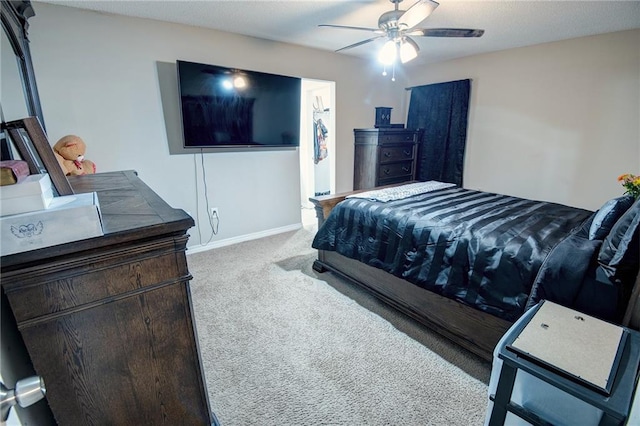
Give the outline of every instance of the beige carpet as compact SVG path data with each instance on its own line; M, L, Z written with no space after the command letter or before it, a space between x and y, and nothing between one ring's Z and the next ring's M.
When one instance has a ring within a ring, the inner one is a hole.
M316 252L310 246L316 228L309 228L187 256L193 278L191 286L198 335L211 406L223 426L254 425L482 425L485 413L490 365L386 306L353 285L329 273L319 274L311 269Z

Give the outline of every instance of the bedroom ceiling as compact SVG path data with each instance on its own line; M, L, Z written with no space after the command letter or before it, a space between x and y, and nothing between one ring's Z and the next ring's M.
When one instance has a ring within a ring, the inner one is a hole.
M343 25L376 28L378 17L395 6L388 0L234 0L209 0L201 1L179 0L97 1L48 1L43 2L114 14L158 20L202 27L332 51L372 37L371 33L355 30L319 28L319 24ZM418 27L431 28L466 28L485 29L485 34L480 38L415 38L421 50L418 58L411 62L410 66L441 61L483 53L590 35L640 28L640 1L537 1L439 0L440 6ZM377 40L339 53L373 58L385 40ZM407 10L417 0L403 0L399 9Z

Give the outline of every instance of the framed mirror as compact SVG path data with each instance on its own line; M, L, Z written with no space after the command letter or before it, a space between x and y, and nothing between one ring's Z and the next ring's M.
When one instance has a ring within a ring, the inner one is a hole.
M2 0L0 4L0 17L2 28L0 51L0 70L2 77L0 81L0 118L2 122L11 121L30 116L37 117L43 129L45 129L45 125L36 84L29 46L28 33L28 19L35 15L31 2L23 0ZM2 134L0 139L0 151L2 160L14 159L6 135Z
M0 116L2 123L0 127L0 148L2 160L16 159L16 154L29 165L30 174L48 173L58 195L71 195L73 191L53 152L46 135L43 116L36 84L29 46L28 33L28 19L36 15L29 0L3 0L0 4L0 14L2 26L0 58L0 70L2 77L0 81Z

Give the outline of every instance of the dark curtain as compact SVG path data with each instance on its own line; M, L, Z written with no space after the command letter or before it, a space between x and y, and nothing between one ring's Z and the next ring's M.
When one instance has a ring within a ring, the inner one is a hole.
M468 118L468 109L471 80L462 80L450 82L426 85L412 88L406 128L413 129L423 129L422 139L418 149L417 172L417 179L421 181L435 180L452 183L462 187L464 159Z

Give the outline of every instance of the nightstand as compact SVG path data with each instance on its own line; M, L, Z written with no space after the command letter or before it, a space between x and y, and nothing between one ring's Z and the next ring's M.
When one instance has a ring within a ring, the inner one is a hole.
M640 360L640 333L621 326L616 326L544 300L529 311L511 327L498 344L494 352L494 362L489 392L490 401L485 424L489 425L520 424L546 425L551 424L582 425L625 425L631 409L637 383ZM582 329L572 330L570 339L566 341L550 338L546 343L542 337L532 346L533 350L527 353L517 341L532 330L539 334L541 329L559 327L573 319L584 324ZM597 362L604 368L600 377L608 377L600 383L588 376L594 371L584 371L584 363L578 361L583 358L593 362L604 353L610 362ZM554 323L543 316L545 304L570 320L562 319ZM613 345L598 345L599 330L604 332L602 338L620 342ZM593 342L593 348L588 347Z

